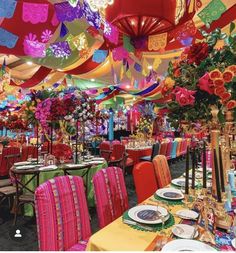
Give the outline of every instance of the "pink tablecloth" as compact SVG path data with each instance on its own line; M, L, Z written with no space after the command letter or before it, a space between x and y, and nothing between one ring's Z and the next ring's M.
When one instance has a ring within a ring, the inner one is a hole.
M130 158L134 161L134 165L140 162L140 158L144 156L150 156L152 151L152 148L145 148L147 149L142 149L138 150L137 148L137 150L133 149L128 149L126 150Z

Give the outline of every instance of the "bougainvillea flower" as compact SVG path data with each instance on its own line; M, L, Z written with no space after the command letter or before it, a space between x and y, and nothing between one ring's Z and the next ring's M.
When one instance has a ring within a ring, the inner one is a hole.
M222 76L222 74L219 69L215 69L213 70L210 72L209 73L210 80L211 78L213 80L217 78L221 78Z
M229 100L226 105L228 107L226 108L230 110L235 108L236 106L236 101L234 100Z
M223 73L223 78L225 82L231 82L234 76L234 73L229 70L225 70Z

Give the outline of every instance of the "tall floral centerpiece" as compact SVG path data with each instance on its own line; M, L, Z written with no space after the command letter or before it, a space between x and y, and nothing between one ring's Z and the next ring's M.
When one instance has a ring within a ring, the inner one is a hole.
M230 111L234 119L236 119L236 38L233 34L235 26L231 24L229 37L218 29L209 34L204 31L200 31L204 37L204 40L196 43L186 48L178 59L176 59L169 64L168 75L164 81L162 93L171 97L171 101L167 106L169 110L168 118L173 127L177 128L181 122L206 122L212 120L212 111L217 112L217 116L220 123L224 123L226 111Z

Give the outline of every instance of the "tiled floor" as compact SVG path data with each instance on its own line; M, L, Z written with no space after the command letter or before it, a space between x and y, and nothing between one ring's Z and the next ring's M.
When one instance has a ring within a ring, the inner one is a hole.
M10 215L7 206L0 206L0 219L3 219L2 224L0 220L0 250L3 251L37 251L38 249L37 236L36 225L35 221L31 218L25 217L19 217L17 224L17 228L20 228L22 231L22 242L16 242L11 238L10 234L14 233L16 229L12 226L13 220L13 215ZM133 181L132 175L126 175L126 183L128 194L130 207L136 205L136 196ZM170 166L172 178L176 178L180 176L184 172L185 166L185 161L181 160L169 165ZM90 209L92 231L95 232L98 230L96 211L94 207L93 209Z

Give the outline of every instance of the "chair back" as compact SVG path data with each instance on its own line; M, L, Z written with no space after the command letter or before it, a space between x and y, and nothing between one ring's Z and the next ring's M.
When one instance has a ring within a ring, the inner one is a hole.
M108 151L112 151L111 150L110 142L108 141L103 141L105 142L101 142L99 146L99 148L100 156L104 158L107 161L111 160L110 159L110 155L112 154Z
M108 168L100 170L94 175L93 180L94 189L97 212L99 223L100 228L104 227L123 214L128 208L128 198L122 169L117 167L108 167Z
M179 139L177 141L176 153L176 157L179 157L181 155L180 151L181 153L181 149L182 141L183 140Z
M177 149L178 141L174 140L172 144L171 157L171 159L173 159L177 157Z
M173 142L170 140L167 145L166 154L166 156L168 160L171 159L171 154L172 146Z
M112 143L112 145L116 144L120 144L121 142L118 140L113 140Z
M125 150L125 146L119 143L120 144L116 143L118 144L114 144L113 147L111 156L112 160L119 160L124 158Z
M188 140L184 139L182 141L181 151L181 155L185 155L187 152L187 141Z
M27 160L30 155L32 158L37 158L38 152L37 151L37 147L32 145L26 147L28 147L28 153Z
M35 192L35 207L36 213L39 248L40 251L66 251L76 244L87 239L91 236L91 232L88 209L85 195L85 191L82 178L77 176L60 176L45 182L38 187Z
M158 188L163 188L167 186L167 185L171 183L171 176L168 163L166 157L167 156L162 155L158 155L153 159L153 163L156 177L158 186Z
M154 167L152 162L148 162L144 161L146 162L141 162L135 165L133 170L133 174L134 182L137 198L138 203L140 203L155 193L155 192L158 188L156 179L155 174Z
M166 155L167 147L168 143L166 142L162 142L161 145L159 153L161 155Z
M6 147L8 148L3 148L3 150L1 156L0 172L0 176L8 176L9 174L9 170L11 166L13 166L14 163L20 161L21 157L20 156L20 148L16 147Z
M27 161L28 157L28 146L22 146L21 161Z
M151 161L157 154L158 156L160 144L157 142L154 144L153 144L151 156Z

